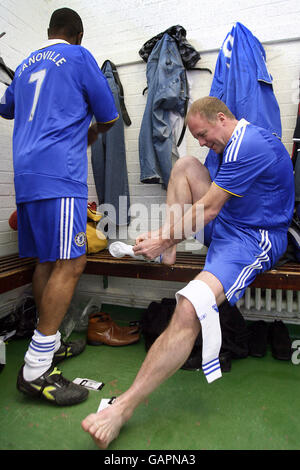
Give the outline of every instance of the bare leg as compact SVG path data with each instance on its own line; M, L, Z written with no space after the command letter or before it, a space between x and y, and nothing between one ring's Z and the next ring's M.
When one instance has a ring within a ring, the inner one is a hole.
M181 297L168 328L164 331L151 347L132 385L128 390L118 397L114 403L99 413L89 414L82 423L83 429L90 434L98 446L103 449L107 448L111 441L117 437L122 426L129 420L137 406L144 401L147 396L181 367L187 359L194 345L197 336L200 330L200 324L193 306L188 300ZM223 301L224 297L223 288L220 282L211 273L202 273L196 278L202 280L208 284L212 289L218 302Z
M43 292L47 284L51 274L53 267L55 263L49 262L43 263L38 263L36 267L33 275L32 284L33 294L38 311L39 311L41 303Z
M166 219L163 228L166 229L182 218L185 210L184 205L192 204L201 199L208 190L211 183L210 175L206 167L199 162L199 160L192 156L189 156L178 159L172 170L167 191L167 206ZM164 264L173 264L176 260L176 245L164 251L162 259Z
M81 257L69 260L59 260L53 263L38 264L34 274L33 285L34 296L39 310L39 323L38 328L40 332L46 336L56 334L70 304L78 281L84 269L86 261L86 255L81 256Z
M179 368L185 361L189 355L192 349L196 338L200 330L200 323L198 321L191 305L186 299L182 299L175 312L169 326L155 342L150 349L142 366L135 380L129 390L116 399L113 405L99 413L88 416L82 423L83 429L91 434L97 444L101 448L106 448L112 440L118 436L120 429L131 416L135 408L156 388ZM177 347L180 343L181 348Z

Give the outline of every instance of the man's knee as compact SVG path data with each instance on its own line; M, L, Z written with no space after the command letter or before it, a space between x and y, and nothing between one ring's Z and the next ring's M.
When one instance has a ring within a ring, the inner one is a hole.
M177 173L181 175L186 172L188 171L192 168L196 166L198 167L202 165L196 157L192 156L185 156L178 159L177 160L174 165L172 169L173 176L174 175L178 174Z
M83 272L85 268L87 260L86 255L85 255L80 256L80 257L67 260L59 260L56 262L56 266L55 266L57 270L64 271L67 275L72 277L75 278L79 278Z
M196 193L200 191L198 195L200 198L210 188L211 180L209 172L205 165L202 164L196 157L190 156L184 156L186 157L179 158L174 165L171 173L171 177L173 180L177 179L184 177L188 180L191 187Z
M76 258L71 261L75 262L73 263L74 275L77 277L81 276L85 268L87 260L86 255L83 255L78 258Z
M47 262L40 263L42 262L37 262L35 269L35 273L38 275L50 275L51 272L55 264L55 262L53 262L47 261Z
M214 292L212 288L205 282L201 280L194 279L182 289L176 293L177 302L183 297L189 301L193 307L196 315L201 322L207 317L210 312L218 312L216 297Z
M200 330L200 324L194 307L190 301L186 297L181 296L178 300L178 302L173 315L174 321L178 324L179 328L190 328L197 331L197 335Z
M212 291L215 297L217 305L221 305L224 301L226 297L225 298L224 288L220 280L213 274L207 271L204 270L196 276L194 280L197 281L203 281Z

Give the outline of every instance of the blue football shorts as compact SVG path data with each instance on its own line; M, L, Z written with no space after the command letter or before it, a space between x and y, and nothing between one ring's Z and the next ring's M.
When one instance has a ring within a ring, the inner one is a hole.
M42 200L17 204L19 253L20 257L31 257L38 258L41 263L49 261L54 262L60 259L64 260L78 257L86 253L87 200L88 199L80 198L67 197L62 198Z
M254 280L258 274L270 269L274 266L285 251L287 247L287 236L286 231L275 230L253 229L249 228L245 229L228 224L218 217L205 227L204 232L204 243L208 248L205 264L203 270L212 273L222 283L225 295L230 304L233 305L244 295L245 290Z

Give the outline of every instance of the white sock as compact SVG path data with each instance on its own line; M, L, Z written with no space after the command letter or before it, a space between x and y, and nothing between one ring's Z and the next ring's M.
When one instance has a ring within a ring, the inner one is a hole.
M56 335L46 336L41 333L37 330L35 330L31 342L27 351L25 355L25 363L23 371L23 375L25 380L30 381L34 380L39 377L50 368L53 358L55 348L56 340Z
M61 334L58 330L55 337L55 346L54 353L57 352L60 347L61 343Z
M132 245L129 245L122 242L113 242L115 243L111 243L109 247L109 251L112 256L117 258L121 258L125 256L126 255L130 256L133 258L139 260L148 261L150 260L146 260L143 256L139 255L138 256L134 254L133 247ZM158 257L150 261L161 262L161 256L158 256Z
M192 304L201 323L202 333L202 369L209 384L222 376L219 359L219 355L222 342L222 337L219 316L219 312L216 303L215 295L205 282L198 280L192 280L187 286L176 293L176 299L178 302L179 295L186 297Z
M54 353L57 352L60 347L61 343L61 334L59 330L58 330L56 334L55 342L55 346ZM36 330L40 335L45 336L41 334L38 330L38 325L36 329ZM39 313L37 312L38 317L39 317Z

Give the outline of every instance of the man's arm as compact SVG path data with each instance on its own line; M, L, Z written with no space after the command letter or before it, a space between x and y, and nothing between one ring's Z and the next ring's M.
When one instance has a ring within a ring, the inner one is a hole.
M158 256L165 250L187 238L200 230L206 225L217 216L223 206L230 198L231 194L213 184L211 184L210 188L206 194L190 208L178 222L169 228L167 233L163 229L159 238L145 240L139 243L133 248L136 255L142 255L148 259L152 259ZM204 209L204 222L202 215Z
M0 116L6 119L14 119L14 81L12 86L12 83L5 91L3 95L0 100Z
M190 208L184 215L181 221L180 221L171 228L170 233L170 240L171 246L180 242L202 229L205 226L217 216L225 203L230 199L232 195L214 184L211 184L210 188L205 195ZM186 229L182 236L177 237L177 234L180 234L180 227L182 226ZM167 238L167 234L162 231L162 238ZM202 216L204 210L204 221Z

